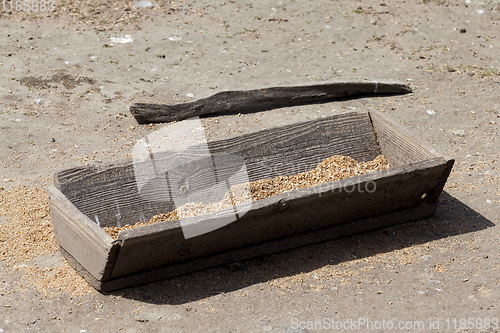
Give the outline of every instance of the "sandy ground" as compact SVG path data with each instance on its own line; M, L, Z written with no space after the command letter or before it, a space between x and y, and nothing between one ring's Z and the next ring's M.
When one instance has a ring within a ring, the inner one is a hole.
M500 164L499 141L500 103L500 1L346 1L307 0L267 1L153 1L153 7L139 9L132 2L55 0L52 12L10 12L0 7L0 332L42 331L47 332L259 332L390 331L390 321L395 331L446 332L500 332L500 219ZM207 96L219 91L350 78L394 79L410 83L415 93L403 96L379 97L204 118L210 140L352 110L380 110L436 149L456 159L456 164L440 200L437 214L431 218L352 237L330 241L250 261L220 267L105 295L93 291L71 270L57 252L43 189L55 171L75 166L124 160L137 140L163 125L138 125L127 109L134 102L173 103ZM373 326L345 327L347 320L362 318L373 322ZM330 329L328 324L344 323L343 329Z

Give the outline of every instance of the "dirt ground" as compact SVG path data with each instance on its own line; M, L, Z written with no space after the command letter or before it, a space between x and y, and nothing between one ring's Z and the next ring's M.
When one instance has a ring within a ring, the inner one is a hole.
M500 332L500 141L500 1L291 0L217 1L152 1L152 7L139 8L134 2L53 0L53 11L12 11L0 6L0 332L297 332L343 331ZM138 125L127 109L134 102L172 103L204 97L220 91L351 78L393 79L409 83L414 90L410 95L366 98L265 111L203 118L210 140L352 110L378 109L439 151L457 160L439 203L438 212L430 218L356 236L328 241L275 255L198 272L105 295L90 289L56 251L44 189L55 171L82 165L119 161L129 156L135 142L163 125ZM364 320L373 324L350 326L349 320L362 324Z

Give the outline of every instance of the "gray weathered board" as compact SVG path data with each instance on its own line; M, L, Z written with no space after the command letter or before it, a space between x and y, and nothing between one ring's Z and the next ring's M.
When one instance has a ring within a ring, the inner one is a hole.
M130 108L130 112L140 124L148 123L177 121L203 115L225 112L238 112L242 110L260 110L286 106L298 105L303 103L324 102L351 96L399 94L411 93L411 88L402 82L391 81L369 80L344 80L324 83L290 86L278 86L240 91L223 91L208 97L188 102L168 105L143 103L135 103Z
M139 195L131 160L123 164L74 168L56 173L53 185L48 187L50 209L55 233L61 252L72 266L95 288L101 291L108 291L141 284L219 265L277 252L337 237L344 236L423 218L435 214L437 199L443 188L454 162L414 139L396 124L375 111L365 112L353 112L257 132L230 139L208 142L211 155L224 157L229 154L240 156L246 165L250 181L312 170L322 160L333 155L345 155L361 161L368 161L383 153L391 165L389 169L331 182L323 185L284 193L253 202L250 211L227 226L196 237L185 239L179 221L162 222L121 232L114 241L100 226L130 225L176 208L171 201L148 201ZM196 184L204 165L195 163L185 168L183 177L192 179L192 184ZM344 191L347 185L363 189L369 183L376 186L376 192ZM225 178L241 166L236 162L220 172L219 177ZM209 219L208 215L193 218L194 222ZM174 156L174 152L166 152L164 157L167 161ZM199 153L194 149L185 158Z

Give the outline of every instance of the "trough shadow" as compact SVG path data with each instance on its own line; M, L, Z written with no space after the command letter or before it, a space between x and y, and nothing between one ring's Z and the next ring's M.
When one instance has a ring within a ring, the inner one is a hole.
M274 279L292 276L302 273L307 273L328 265L335 265L355 259L361 259L402 249L440 239L469 233L495 226L495 224L457 199L443 191L439 199L437 213L430 217L418 221L410 222L352 236L328 240L323 242L302 247L275 254L217 267L139 286L115 291L109 294L148 303L177 305L199 300L218 294L232 292L253 285L270 281Z

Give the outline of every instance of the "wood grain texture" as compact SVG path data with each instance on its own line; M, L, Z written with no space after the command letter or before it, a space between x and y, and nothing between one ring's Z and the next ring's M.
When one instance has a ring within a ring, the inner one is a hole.
M209 142L208 147L211 155L217 160L216 181L223 182L241 167L241 160L245 163L250 181L285 175L291 175L312 170L323 160L333 155L346 155L360 161L368 161L376 157L380 152L368 113L352 112L311 121L266 130L244 135L231 139ZM74 168L58 172L55 181L61 190L78 209L101 226L110 226L134 224L142 220L148 220L155 215L175 209L172 200L157 202L146 200L138 193L132 162L128 160L125 164ZM213 184L214 179L207 179L207 166L215 167L212 163L212 157L205 157L207 152L199 152L196 146L183 153L165 152L154 157L166 164L175 162L177 158L187 161L180 168L176 168L173 173L176 179L185 179L190 185L190 191L194 192L199 191L203 196L203 188L209 189ZM230 159L226 156L236 156L240 159ZM178 192L180 188L172 188L172 192ZM208 158L211 163L201 163ZM195 162L189 163L190 158Z
M385 117L379 111L371 110L370 115L377 138L382 152L386 157L391 165L399 165L415 163L416 161L442 156L446 161L446 167L438 183L434 189L427 194L425 200L430 203L436 202L443 189L445 184L454 164L455 160L443 154L438 153L435 148L424 142L416 138L394 121Z
M89 271L92 275L98 279L109 277L112 267L114 263L118 246L108 234L82 213L53 185L49 185L47 189L52 222L56 239L59 245L64 248Z
M152 216L175 209L172 202L153 202L141 199L137 189L132 162L122 164L73 168L56 173L57 183L60 189L79 210L89 218L102 227L107 226L120 226L131 222L148 221Z
M205 98L189 102L170 105L164 105L140 103L136 103L130 107L130 112L140 124L148 123L177 121L197 116L231 111L252 110L260 110L300 104L308 102L322 102L352 96L386 94L402 94L411 92L410 87L404 83L387 81L351 80L308 85L271 87L244 91L224 91Z
M265 242L212 255L194 258L185 262L170 265L155 269L119 277L105 281L98 281L88 274L80 264L63 253L73 267L95 288L103 292L111 291L177 276L225 264L254 258L332 239L342 237L349 236L398 224L417 220L430 216L436 212L436 204L431 204L414 207L377 216L315 230L307 233L297 234L271 241Z
M397 166L407 164L415 163L415 162L436 157L441 155L437 154L434 148L427 145L416 139L398 124L392 120L385 117L376 111L370 111L370 115L380 148L385 157L387 158L391 166Z
M402 166L327 183L320 187L313 187L285 193L254 202L249 212L228 226L194 238L185 239L180 227L172 228L172 222L163 222L122 232L119 237L122 245L111 278L135 273L185 261L196 257L209 255L280 238L311 231L315 229L353 221L360 219L427 204L421 200L422 194L432 191L436 186L446 168L446 162L442 157L424 161L407 166ZM377 190L372 193L358 191L359 187L363 190L369 181ZM193 218L201 223L211 215L206 215ZM279 207L286 203L287 210L280 211Z

